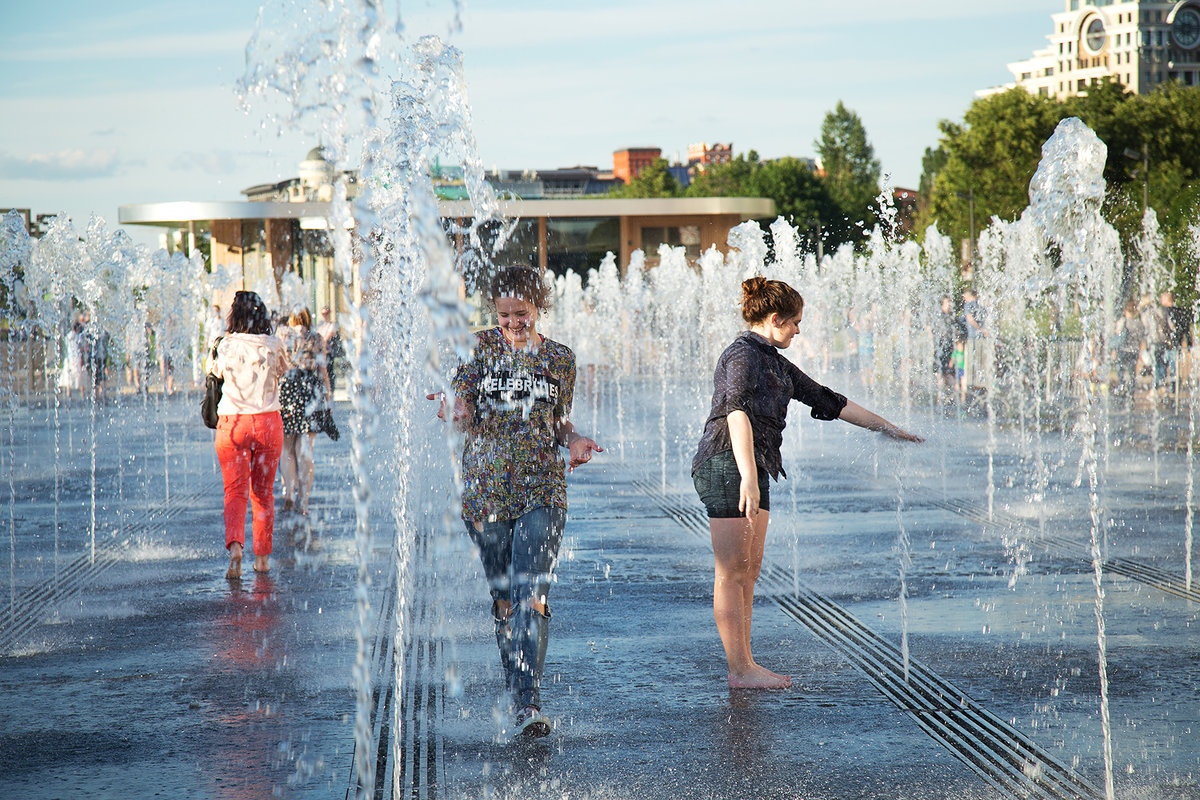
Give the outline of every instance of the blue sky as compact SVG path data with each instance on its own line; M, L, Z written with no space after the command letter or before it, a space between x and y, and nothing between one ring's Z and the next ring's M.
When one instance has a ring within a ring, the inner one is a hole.
M611 166L611 151L629 146L659 146L667 156L684 155L689 142L732 142L738 153L754 147L762 156L812 156L823 115L840 100L861 115L879 159L895 185L916 186L924 148L936 144L939 119L960 119L977 90L1010 80L1005 66L1044 45L1052 14L1064 6L1053 0L923 0L828 3L821 0L611 0L591 3L536 0L415 0L402 3L403 38L436 32L462 51L480 155L487 168L548 168L581 164ZM239 200L245 187L292 176L317 134L297 129L278 137L263 129L261 115L240 110L235 91L259 8L246 0L211 0L205 3L128 0L120 4L73 0L43 4L2 1L0 12L0 207L31 207L35 213L66 212L81 230L94 213L115 226L119 205L176 200Z

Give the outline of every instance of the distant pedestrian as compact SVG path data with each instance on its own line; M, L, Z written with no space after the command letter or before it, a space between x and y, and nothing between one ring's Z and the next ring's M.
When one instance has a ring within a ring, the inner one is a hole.
M1188 308L1177 306L1172 292L1166 291L1160 295L1160 304L1170 320L1172 336L1167 348L1168 378L1174 388L1178 384L1184 352L1192 346L1192 316Z
M327 359L326 364L330 387L330 399L337 385L338 364L345 358L345 349L337 322L333 318L329 306L323 306L320 312L321 322L317 325L316 330L323 340Z
M1139 312L1146 335L1146 358L1153 371L1153 383L1150 394L1154 397L1160 389L1165 392L1169 370L1169 354L1174 336L1172 319L1169 313L1152 294L1145 294L1138 305Z
M569 348L538 333L535 327L551 296L541 272L524 266L503 267L491 281L487 297L500 323L478 333L471 358L456 371L453 381L455 396L452 406L443 398L438 414L467 433L462 459L464 520L468 534L478 548L490 591L499 656L515 708L513 731L532 737L550 733L550 722L541 710L540 684L549 636L550 610L548 596L566 519L567 503L565 471L589 462L593 453L604 451L594 440L577 432L570 419L576 375L575 355ZM559 448L568 449L569 461L565 465Z
M963 290L963 303L962 324L966 337L964 372L964 393L974 386L979 386L991 370L985 339L990 335L987 325L987 313L973 289L968 287Z
M321 416L332 396L327 368L324 342L319 334L311 329L311 317L307 308L301 308L289 316L287 325L279 327L277 334L283 344L287 358L287 368L280 385L280 398L284 437L281 464L283 483L284 511L293 510L307 516L314 476L314 451L316 435L322 431Z
M207 371L224 381L221 399L217 409L219 417L215 445L223 476L225 537L230 563L226 576L231 579L240 578L245 536L245 515L248 500L252 503L254 570L261 573L269 571L268 558L272 551L274 514L273 486L283 441L283 429L278 392L279 381L286 368L286 360L282 344L272 333L270 318L265 305L255 292L239 291L234 296L227 323L227 333L219 343Z
M110 339L110 335L91 322L90 316L86 311L82 319L84 332L83 343L83 359L89 387L96 401L101 402L105 399Z
M1139 315L1137 301L1131 299L1125 303L1122 314L1115 323L1109 348L1112 352L1117 368L1117 384L1115 388L1118 393L1127 393L1132 397L1136 391L1138 375L1138 364L1146 345L1146 332L1145 327Z
M954 358L955 344L958 338L959 322L954 312L952 298L948 295L941 295L939 309L935 315L932 326L934 357L933 371L939 383L938 400L948 395L953 396L957 385Z
M63 338L62 349L62 359L57 382L57 387L63 391L69 401L73 389L77 390L82 394L84 387L84 325L77 317L72 323Z
M715 368L712 404L692 466L693 483L708 514L715 559L714 616L727 659L730 688L788 688L792 679L756 664L750 649L754 589L762 562L769 515L769 479L785 475L780 451L789 403L794 399L811 407L814 419L844 421L885 434L900 441L924 441L813 380L778 352L789 347L799 328L805 303L799 293L785 282L757 277L742 282L742 317L750 325L722 353Z

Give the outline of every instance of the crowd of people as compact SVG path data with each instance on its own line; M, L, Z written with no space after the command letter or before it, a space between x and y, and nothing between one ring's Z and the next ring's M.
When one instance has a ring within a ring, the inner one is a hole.
M497 270L485 295L495 324L477 331L472 353L453 372L450 397L436 394L437 416L463 433L461 514L465 533L477 550L490 597L496 644L510 704L509 732L534 737L549 735L553 724L543 712L541 685L552 620L549 598L567 518L567 474L605 451L596 440L578 431L571 419L577 363L571 348L538 332L538 322L552 301L552 291L541 271L516 265ZM789 284L756 276L742 283L741 312L746 327L726 348L716 363L711 406L690 468L696 493L708 516L714 557L713 616L726 659L728 686L738 689L781 689L791 686L791 677L756 663L750 646L753 604L770 514L770 483L785 477L781 451L788 407L793 400L808 406L814 420L843 421L906 443L924 440L818 382L781 354L797 337L804 315L804 298ZM213 337L208 372L225 380L215 444L225 484L225 539L230 559L227 578L240 578L247 503L252 507L254 570L267 572L272 545L275 473L282 461L284 511L307 515L312 488L314 440L329 424L321 417L335 384L329 365L337 334L327 309L316 327L306 309L297 309L277 327L254 292L238 292L219 336ZM1129 302L1106 340L1120 378L1132 388L1143 370L1150 372L1154 392L1168 383L1191 325L1166 292L1156 302ZM950 295L942 296L932 325L934 369L944 394L962 400L979 379L992 373L988 310L968 286L958 309ZM873 308L855 316L858 347L871 351Z
M1115 395L1133 398L1139 395L1150 401L1174 393L1179 389L1181 362L1194 344L1190 310L1176 305L1172 291L1164 291L1156 298L1151 294L1126 301L1109 329L1101 336L1093 336L1082 341L1074 365L1074 377L1091 385L1107 385ZM939 381L939 401L956 400L965 403L972 392L985 390L987 380L995 380L993 360L998 344L986 342L995 336L988 324L988 312L970 287L963 290L962 303L957 308L950 295L942 295L930 329L933 343L933 371ZM1055 339L1057 330L1051 330L1048 338ZM1101 374L1106 363L1108 367L1107 374Z
M181 369L171 350L184 350L189 358L195 331L177 330L171 314L157 311L139 331L131 331L114 344L109 333L94 322L86 310L73 316L58 345L57 369L52 377L54 387L66 402L79 398L105 402L113 391L137 393L159 391L169 396L176 392L178 381L189 392L203 385L202 375L191 375L191 366ZM326 356L330 391L336 387L339 366L345 365L345 353L338 328L327 305L321 309L321 322L313 328L322 341ZM225 332L226 318L219 304L213 303L208 308L199 336L199 351L202 355L210 350L213 342ZM270 313L272 330L289 326L289 316ZM124 385L110 388L114 374L118 381L124 377Z

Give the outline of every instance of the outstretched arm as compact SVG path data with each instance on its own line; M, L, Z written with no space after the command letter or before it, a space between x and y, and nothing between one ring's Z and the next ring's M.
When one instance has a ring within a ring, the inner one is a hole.
M913 442L923 442L924 438L906 431L902 429L880 416L864 408L853 401L847 401L846 405L840 413L839 418L854 425L867 429L883 433L894 439Z

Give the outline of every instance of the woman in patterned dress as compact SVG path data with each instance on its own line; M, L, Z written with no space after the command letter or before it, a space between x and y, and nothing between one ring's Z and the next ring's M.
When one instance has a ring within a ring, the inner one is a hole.
M311 316L307 309L302 308L289 315L287 326L281 326L277 333L283 343L288 361L288 369L280 383L280 400L283 420L284 442L281 460L283 485L284 511L294 510L307 516L314 474L314 450L316 434L322 430L318 414L325 406L331 396L323 338L311 328Z
M547 599L566 517L566 472L590 461L593 452L604 451L595 441L577 432L569 418L576 374L575 356L568 347L538 334L536 326L540 313L549 306L549 291L540 273L527 267L505 267L494 276L487 294L500 324L478 332L472 357L455 372L452 422L467 434L463 454L463 516L467 531L479 549L491 596L497 646L516 714L511 731L528 736L546 736L551 722L541 713L540 687L551 615ZM567 447L570 461L565 465L558 448ZM448 408L444 398L438 417L446 419Z

